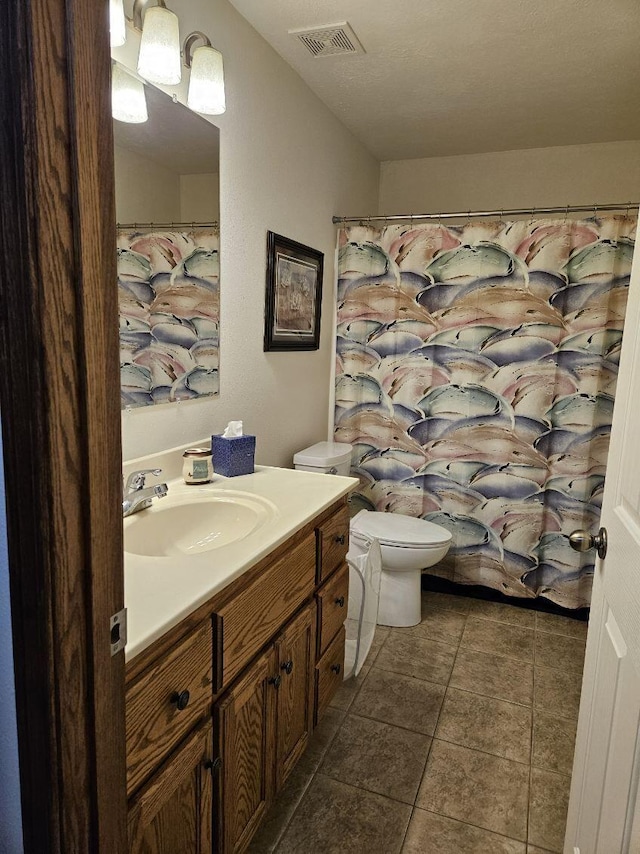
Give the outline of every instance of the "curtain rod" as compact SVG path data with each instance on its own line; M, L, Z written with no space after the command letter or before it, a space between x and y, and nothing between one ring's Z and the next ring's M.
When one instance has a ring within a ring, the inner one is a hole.
M137 230L141 229L162 230L169 230L195 228L208 228L219 229L219 224L217 221L209 222L192 222L177 222L163 223L145 222L123 223L117 223L117 229L122 230Z
M532 216L538 214L566 214L580 212L593 212L596 216L598 212L620 210L626 209L627 214L631 208L640 208L640 202L628 202L620 204L594 204L587 206L536 207L524 209L510 209L483 211L470 211L423 214L409 214L382 216L338 217L334 216L332 220L335 225L342 225L349 223L363 223L405 221L454 219L474 217L499 217L530 214Z

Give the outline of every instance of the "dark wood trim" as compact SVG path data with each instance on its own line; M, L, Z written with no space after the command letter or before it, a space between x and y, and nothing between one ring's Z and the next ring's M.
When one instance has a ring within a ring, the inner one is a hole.
M0 255L2 270L0 309L0 406L4 441L10 571L25 850L29 852L126 851L126 801L124 735L124 656L110 657L109 616L123 605L118 355L115 274L115 229L107 3L102 0L47 0L46 4L11 0L0 4L0 167Z

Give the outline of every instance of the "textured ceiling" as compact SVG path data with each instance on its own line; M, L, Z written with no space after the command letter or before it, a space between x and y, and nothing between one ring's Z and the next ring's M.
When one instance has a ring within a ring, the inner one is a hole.
M640 139L640 2L632 0L443 0L231 0L233 5L275 49L379 160L388 160L633 139ZM287 31L349 21L367 54L315 58Z

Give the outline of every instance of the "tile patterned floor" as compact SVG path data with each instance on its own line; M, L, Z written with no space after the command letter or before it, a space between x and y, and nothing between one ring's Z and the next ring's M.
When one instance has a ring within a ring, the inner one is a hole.
M435 593L423 593L423 618L420 625L410 629L378 628L374 645L360 676L344 683L316 732L308 749L276 801L249 850L252 854L507 854L544 854L562 851L587 625L564 617L525 610L509 605Z

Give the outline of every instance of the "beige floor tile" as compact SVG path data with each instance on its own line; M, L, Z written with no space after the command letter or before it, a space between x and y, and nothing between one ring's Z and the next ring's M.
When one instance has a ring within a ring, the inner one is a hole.
M512 702L530 706L533 701L533 668L530 664L505 657L470 649L462 648L458 651L449 686Z
M399 854L402 846L412 809L409 805L339 782L319 773L315 777L305 794L277 848L278 854L362 854L366 852L383 852L387 854Z
M533 736L532 765L567 775L571 775L576 734L577 721L547 714L537 710L534 713Z
M436 732L437 738L508 759L528 764L530 760L532 716L531 710L523 706L455 689L450 687L446 693Z
M528 845L527 848L527 854L550 854L549 850L542 849L536 846Z
M434 739L416 803L417 807L444 815L520 841L526 841L528 789L529 770L527 766L491 755Z
M464 629L467 616L463 613L446 610L439 607L422 607L422 622L416 626L406 629L394 629L397 631L427 638L435 641L458 645Z
M392 630L378 654L375 663L377 668L386 670L445 685L448 683L456 655L457 647L447 644L442 644L415 635L409 636L398 631Z
M433 735L444 696L445 690L443 686L383 670L373 667L351 707L352 713L368 717L428 735Z
M570 782L570 777L539 769L531 768L531 786L529 816L529 842L551 852L562 852L565 831Z
M534 670L534 707L553 715L576 719L578 715L579 709L582 678L580 673L540 667L536 666Z
M501 603L488 601L477 599L471 599L469 614L473 616L532 629L535 627L536 616L534 611L506 603Z
M401 854L525 854L525 846L523 842L516 841L452 819L416 808L413 812Z
M296 808L310 783L323 757L336 734L345 716L344 712L329 707L314 732L306 750L264 819L248 850L248 854L268 854L274 850Z
M542 612L537 612L536 617L536 630L544 632L558 634L581 639L585 639L587 634L588 626L588 622L550 613Z
M465 596L429 591L422 591L422 601L423 607L432 608L438 608L464 614L466 615L469 611L471 599Z
M461 647L471 648L485 652L509 657L528 662L533 662L535 632L532 630L469 616L462 636Z
M313 779L314 773L300 765L296 766L265 817L247 850L248 854L270 854L275 850L306 790Z
M535 646L535 662L537 666L555 668L562 670L570 670L582 673L584 662L585 644L583 640L570 637L542 632L537 632Z
M338 780L413 805L423 773L432 738L375 720L353 715L348 715L326 754L320 769L321 773Z
M349 710L355 698L359 692L367 677L371 669L371 665L366 661L358 675L345 680L337 690L330 702L330 707L345 711Z
M377 626L369 653L366 660L366 665L371 666L375 661L378 654L390 632L390 627Z

